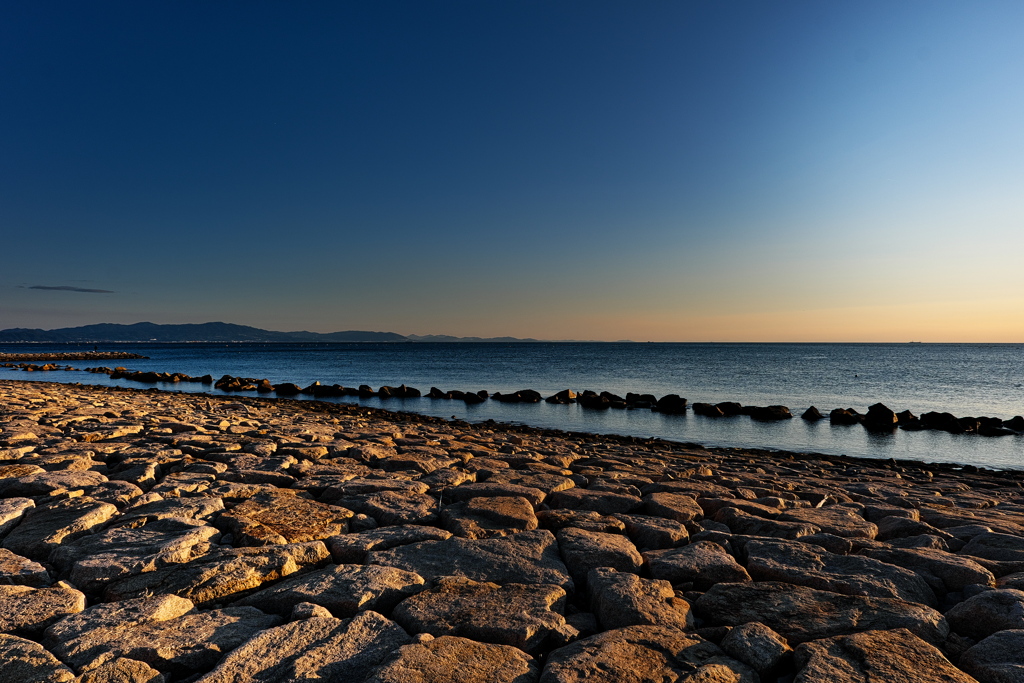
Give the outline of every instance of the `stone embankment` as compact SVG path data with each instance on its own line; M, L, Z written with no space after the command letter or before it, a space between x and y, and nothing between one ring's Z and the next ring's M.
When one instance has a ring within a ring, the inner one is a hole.
M589 681L995 683L1024 680L1024 474L935 465L729 449L708 451L692 444L460 422L323 402L204 395L0 380L0 681L163 682L315 681L546 683Z

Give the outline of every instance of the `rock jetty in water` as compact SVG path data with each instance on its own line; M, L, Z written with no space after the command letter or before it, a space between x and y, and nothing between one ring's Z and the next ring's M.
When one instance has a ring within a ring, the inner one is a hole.
M1024 499L1021 474L950 466L734 449L706 450L690 444L444 420L333 403L0 380L0 681L37 681L210 683L251 681L490 682L650 681L811 682L1020 681L1024 646ZM772 405L759 419L789 419ZM871 420L886 425L892 417L876 408ZM701 409L737 412L730 404ZM538 398L518 391L519 402Z

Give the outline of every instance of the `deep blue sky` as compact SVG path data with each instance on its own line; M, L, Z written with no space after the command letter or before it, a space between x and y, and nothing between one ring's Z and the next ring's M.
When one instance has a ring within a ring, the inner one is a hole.
M377 329L406 333L663 340L1024 340L1024 23L1024 2L901 1L897 2L475 2L0 2L0 230L5 257L0 276L0 327L57 327L102 322L234 322L275 329Z

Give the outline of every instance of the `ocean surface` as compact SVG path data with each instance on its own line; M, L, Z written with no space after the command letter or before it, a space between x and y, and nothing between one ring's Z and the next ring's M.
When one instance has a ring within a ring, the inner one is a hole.
M425 393L432 388L510 393L527 387L548 395L563 389L682 395L692 402L736 401L746 405L786 404L796 416L813 404L824 414L836 407L864 410L880 400L895 411L944 411L959 416L993 416L1005 419L1024 413L1024 344L827 344L574 343L198 344L106 344L99 350L136 352L151 357L147 360L71 362L74 367L122 365L132 370L239 376L305 385L314 382L352 386L410 385ZM713 446L748 447L967 464L1003 469L1024 469L1024 436L986 437L927 431L871 434L859 426L831 426L827 420L811 424L799 419L763 424L742 416L714 419L693 415L665 415L645 410L587 410L575 405L481 403L470 407L459 401L420 399L329 399L477 422L492 420L568 430L658 437ZM85 372L25 372L0 369L0 378L142 387L146 385ZM92 346L18 344L0 346L0 351L16 353L92 350ZM199 392L222 393L198 384L168 384L162 388Z

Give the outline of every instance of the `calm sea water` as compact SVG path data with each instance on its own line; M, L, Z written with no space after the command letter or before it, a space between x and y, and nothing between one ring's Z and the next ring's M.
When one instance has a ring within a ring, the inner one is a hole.
M862 412L878 400L897 411L947 411L959 416L994 416L1006 419L1024 412L1024 345L852 344L437 343L390 344L117 344L100 349L139 352L151 359L96 363L142 370L253 377L305 385L317 380L325 384L412 385L425 393L431 388L511 392L529 387L547 395L563 389L663 394L678 393L692 402L736 401L749 405L784 404L797 415L812 404L824 413L836 407L852 407ZM674 416L639 410L589 411L574 405L511 405L490 401L471 407L457 401L422 399L344 399L366 405L476 421L492 420L571 430L659 437L716 446L742 446L939 462L956 462L1005 469L1024 469L1024 436L992 438L924 431L870 434L858 426L842 427L796 419L779 423L757 423L744 416L714 419L692 415ZM88 373L1 373L5 378L143 386ZM69 346L7 345L0 352L73 351ZM167 385L178 390L215 391L195 385Z

